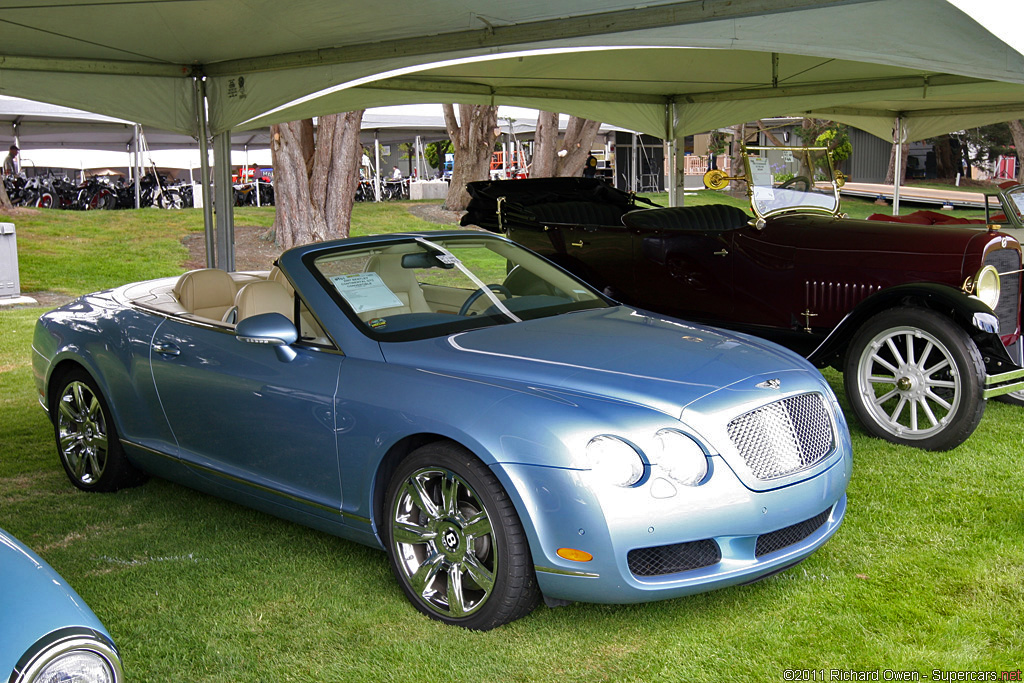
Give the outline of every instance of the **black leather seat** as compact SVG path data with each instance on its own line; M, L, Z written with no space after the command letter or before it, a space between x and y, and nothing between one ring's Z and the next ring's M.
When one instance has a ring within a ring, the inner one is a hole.
M746 225L750 218L744 211L736 207L725 205L701 205L703 206L677 207L631 211L623 216L622 221L627 227L652 230L717 231L726 231L740 228Z

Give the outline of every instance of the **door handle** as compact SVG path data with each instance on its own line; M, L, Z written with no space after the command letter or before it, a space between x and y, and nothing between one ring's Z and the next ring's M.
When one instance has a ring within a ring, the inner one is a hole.
M174 343L155 343L152 347L153 351L159 354L167 356L177 356L180 354L180 350Z
M723 257L728 255L728 250L724 249L722 249L722 250L714 252L714 255Z
M583 247L585 243L584 242L583 240L579 240L579 241L571 243L571 246L576 247Z

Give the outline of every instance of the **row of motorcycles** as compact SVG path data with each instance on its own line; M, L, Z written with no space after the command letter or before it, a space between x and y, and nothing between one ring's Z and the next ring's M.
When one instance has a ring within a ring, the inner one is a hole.
M135 208L136 203L134 183L123 179L113 180L104 176L93 176L79 183L72 182L65 177L55 176L35 176L30 178L20 174L6 175L3 180L8 197L15 206L80 210L106 210ZM192 186L188 184L170 184L165 177L149 173L140 180L140 206L179 209L193 206Z
M136 208L134 182L120 178L113 180L106 176L93 176L79 183L70 182L66 177L52 176L35 176L30 178L20 174L3 177L4 186L13 205L20 206L77 210L108 210ZM187 183L169 183L166 177L148 173L141 179L139 206L172 209L190 208L194 206L192 185ZM265 206L274 204L273 183L260 178L260 181L234 185L234 206Z

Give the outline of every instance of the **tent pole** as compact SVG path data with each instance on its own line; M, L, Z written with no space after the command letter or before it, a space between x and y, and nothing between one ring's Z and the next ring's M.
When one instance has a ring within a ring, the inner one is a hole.
M902 156L903 130L902 117L897 115L895 129L896 133L895 137L896 141L894 172L894 187L893 210L893 215L898 217L900 206L900 191L902 176Z
M214 186L216 214L216 240L217 244L216 257L216 267L230 272L234 270L234 240L233 207L234 202L233 187L231 180L231 141L230 130L214 136Z
M206 267L211 268L215 267L215 240L213 218L213 205L210 194L209 137L206 104L205 81L201 78L195 78L196 109L199 126L200 182L204 222L206 254Z
M375 163L374 192L375 190L375 202L381 202L381 181L380 164L381 160L380 155L380 145L378 137L378 131L374 130Z
M141 170L139 140L139 124L134 124L133 129L132 154L132 160L133 166L131 175L134 179L135 208L138 209L141 205Z

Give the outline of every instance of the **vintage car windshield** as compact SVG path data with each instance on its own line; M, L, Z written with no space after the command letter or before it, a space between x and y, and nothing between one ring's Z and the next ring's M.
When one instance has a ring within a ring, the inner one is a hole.
M587 309L611 306L610 302L585 284L511 242L489 236L464 235L433 238L413 236L394 243L351 246L313 257L310 267L347 315L365 334L381 341L403 341L428 338L480 327L512 323Z
M830 156L826 148L760 147L746 147L743 154L752 208L760 217L767 217L776 213L799 210L839 214L839 196Z
M1024 224L1024 185L1018 185L1007 189L1002 193L1006 200L1003 203L1003 208L1008 217L1013 216L1016 220L1011 221L1017 226Z

